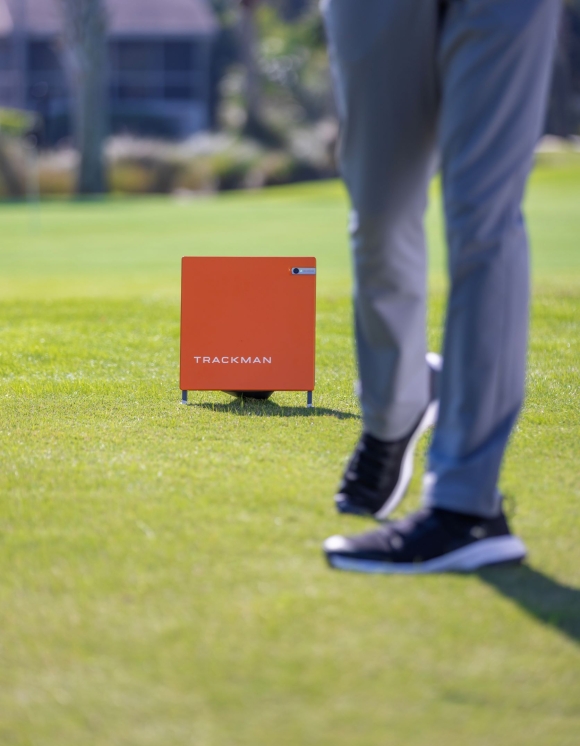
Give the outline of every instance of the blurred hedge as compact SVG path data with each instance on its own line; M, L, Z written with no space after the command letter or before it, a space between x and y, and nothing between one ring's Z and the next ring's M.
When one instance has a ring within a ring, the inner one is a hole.
M201 134L181 143L123 137L111 138L107 143L104 156L107 164L109 186L112 193L129 194L203 193L226 190L252 188L325 178L335 175L333 152L335 133L332 124L322 123L313 128L295 131L292 143L284 150L267 149L253 141L224 134ZM34 168L37 172L33 180L38 181L40 196L68 196L73 194L78 155L72 148L41 152L34 159L23 157L24 145L14 140L11 146L11 163L24 183L31 180L24 170ZM0 197L6 198L9 194L0 174Z

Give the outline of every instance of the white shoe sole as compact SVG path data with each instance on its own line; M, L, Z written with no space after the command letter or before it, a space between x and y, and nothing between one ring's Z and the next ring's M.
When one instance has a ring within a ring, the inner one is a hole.
M327 559L331 566L337 569L372 574L425 574L447 572L471 572L484 566L509 562L522 561L526 555L526 548L522 541L517 537L511 535L480 540L474 543L444 555L424 562L408 563L396 563L359 559L340 554L335 554L331 551L327 553ZM330 537L324 546L331 540L335 540L339 537Z

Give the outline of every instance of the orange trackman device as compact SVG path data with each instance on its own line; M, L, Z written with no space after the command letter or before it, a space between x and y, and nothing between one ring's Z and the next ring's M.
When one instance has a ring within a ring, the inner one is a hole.
M275 390L307 391L307 406L312 406L312 394L315 384L316 259L312 257L184 257L182 261L182 280L180 382L182 401L186 404L188 390L218 390L264 398Z

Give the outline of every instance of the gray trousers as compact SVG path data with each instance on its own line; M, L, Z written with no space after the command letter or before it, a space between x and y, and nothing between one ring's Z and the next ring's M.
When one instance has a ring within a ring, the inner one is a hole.
M351 233L355 281L355 319L364 429L382 440L397 439L409 432L428 402L428 375L425 360L426 252L423 222L429 181L438 165L442 172L451 286L446 319L439 419L430 448L424 499L427 504L482 516L495 516L501 508L497 482L503 453L523 400L527 338L529 282L528 247L521 203L535 145L541 132L560 9L560 0L322 0L329 42L342 130L340 163L352 204Z

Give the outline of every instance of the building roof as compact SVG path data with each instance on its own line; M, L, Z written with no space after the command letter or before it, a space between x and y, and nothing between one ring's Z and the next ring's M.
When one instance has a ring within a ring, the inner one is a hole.
M11 14L9 9L5 0L0 0L0 37L4 37L10 35L12 32L13 26Z
M217 28L217 22L207 0L105 0L108 18L110 36L188 36L213 33ZM29 35L45 37L56 36L62 28L60 0L0 0L0 37L10 36L16 28L26 31Z

